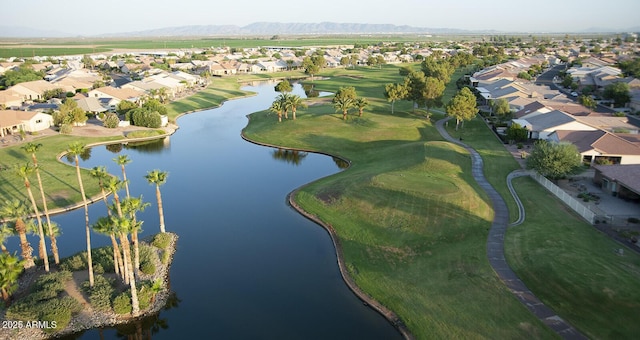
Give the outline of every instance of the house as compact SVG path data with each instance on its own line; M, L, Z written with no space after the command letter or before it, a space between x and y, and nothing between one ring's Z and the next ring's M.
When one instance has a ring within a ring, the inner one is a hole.
M20 107L22 104L22 97L18 94L12 90L3 90L5 91L0 91L0 107L8 108L15 107Z
M597 130L596 128L579 122L576 118L568 114L558 110L555 110L550 112L542 114L531 116L527 118L514 119L511 121L529 130L529 134L528 138L535 139L541 139L546 140L554 131L559 130L588 131Z
M103 103L108 103L108 106L104 106L113 112L116 108L119 103L124 100L130 101L135 103L140 101L145 94L144 92L129 88L117 88L109 86L105 86L92 90L88 92L88 96L91 97L97 98Z
M604 192L606 192L624 199L628 199L636 201L640 199L640 165L594 165L595 173L593 180L595 184L600 186Z
M65 92L74 91L74 89L70 88L60 85L52 84L44 80L37 80L35 81L26 82L20 83L15 85L10 88L13 92L21 96L23 100L42 100L44 95L46 91L54 90L58 88L62 88Z
M83 97L75 100L80 108L89 113L96 114L103 112L108 111L109 107L104 107L99 99L95 97Z
M582 157L583 162L590 165L599 164L605 162L616 164L640 164L640 146L621 137L603 130L583 131L578 131L556 130L550 135L548 139L556 142L569 142L576 146Z
M12 135L18 133L22 130L26 132L35 132L47 129L53 125L53 120L52 116L44 113L27 111L5 110L0 110L0 137L4 137L8 135Z

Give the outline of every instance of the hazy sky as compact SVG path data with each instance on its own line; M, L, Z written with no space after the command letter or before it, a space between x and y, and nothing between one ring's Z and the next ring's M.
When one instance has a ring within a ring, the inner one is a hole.
M514 32L577 32L593 27L621 30L640 26L640 0L612 0L604 1L582 0L538 0L534 1L506 0L324 0L317 1L293 0L242 0L238 1L190 0L109 0L105 1L85 0L4 0L0 26L18 26L83 35L136 31L156 28L191 25L235 25L242 26L255 22L323 22L389 24L436 28L454 28L476 30L490 29Z

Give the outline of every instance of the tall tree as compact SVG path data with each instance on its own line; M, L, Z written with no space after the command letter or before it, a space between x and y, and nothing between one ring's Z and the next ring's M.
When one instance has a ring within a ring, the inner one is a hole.
M60 261L58 251L56 238L53 229L48 208L48 204L46 198L40 174L38 162L36 154L42 146L42 144L29 142L22 147L25 152L31 155L32 161L34 165L37 180L41 197L43 208L45 215L47 223L47 232L49 236L51 245L51 250L54 257L55 264L58 265Z
M500 98L496 100L491 102L491 107L493 111L493 113L500 117L505 118L509 118L511 111L509 104L509 102L504 98Z
M474 118L478 111L476 104L476 98L474 94L466 87L465 87L457 93L446 106L446 111L448 115L454 117L456 120L456 131L459 126L461 121L466 121L470 120Z
M134 263L133 261L134 269L134 274L138 277L139 273L138 273L140 264L139 257L139 248L138 235L141 231L140 227L142 226L142 223L134 223L138 221L137 220L136 214L145 210L150 204L143 201L141 196L139 197L131 197L125 198L122 202L122 210L124 215L129 217L133 221L132 228L134 228L128 231L130 232L134 250Z
M369 103L366 98L360 97L354 101L354 106L358 109L359 115L359 117L363 117L362 116L364 108L368 106L369 104Z
M426 78L423 72L413 71L405 78L405 83L404 85L407 89L407 95L406 99L413 102L413 107L414 113L417 104L423 101L423 95L425 90L426 82Z
M133 270L133 265L131 259L131 247L128 240L128 235L132 230L139 229L139 225L143 222L134 222L130 219L126 217L114 217L113 219L115 230L120 234L120 240L123 250L123 259L129 280L128 282L130 286L132 309L132 315L137 316L140 312L138 296L137 295L136 282Z
M442 105L442 98L445 88L445 83L441 80L437 78L433 77L426 77L424 86L422 94L422 98L428 111L430 108Z
M157 170L149 171L145 177L149 183L155 185L156 189L156 195L158 208L160 227L160 231L165 234L165 227L164 216L160 186L165 184L168 176L168 172Z
M125 188L126 193L126 197L130 197L130 193L126 174L125 165L131 163L131 159L126 154L122 154L115 158L113 158L113 161L117 163L116 164L120 165L123 176L123 181Z
M570 143L553 143L543 140L539 140L534 145L532 152L527 158L527 168L536 170L544 176L554 180L562 178L574 172L581 167L580 153L575 145Z
M116 214L118 218L124 218L124 217L118 192L123 188L123 182L119 178L115 177L109 177L105 182L105 188L113 193L113 197L114 201L112 208ZM124 260L125 254L124 243L120 242L123 248L122 251L123 260L122 262L124 271L120 271L123 276L124 281L127 285L129 282L129 264ZM121 238L123 237L117 229L116 234ZM114 218L114 222L116 217L111 217ZM115 229L115 221L114 224Z
M92 264L91 244L90 231L88 207L87 198L85 192L82 178L79 163L79 156L85 151L86 147L85 143L79 142L73 142L68 145L67 152L74 158L76 170L77 178L82 198L85 215L86 244L87 246L87 256L89 279L89 283L90 287L93 287L94 283L93 262Z
M385 85L385 90L384 94L387 99L391 103L392 115L394 112L394 105L396 101L406 98L408 94L406 86L402 84L394 83L389 84Z
M95 232L106 235L110 237L112 243L113 253L113 257L115 273L121 276L124 280L124 265L119 246L116 237L116 231L114 225L113 218L109 216L110 217L100 217L92 226Z
M2 297L6 306L8 303L11 295L17 288L17 284L18 278L21 273L23 269L24 263L16 257L9 254L0 254L0 289Z
M34 214L37 220L37 227L39 239L39 254L42 258L44 262L45 271L49 273L49 265L48 256L46 250L45 238L43 230L42 222L38 208L32 191L30 182L29 178L35 170L31 164L28 163L24 165L17 167L16 171L18 176L22 179L26 189L29 198L31 203Z
M18 235L20 240L21 255L25 269L29 269L34 267L35 263L32 255L33 249L27 239L27 228L25 220L28 213L28 209L24 203L18 200L12 200L10 201L6 201L0 208L0 216L6 220L9 220L10 224Z
M101 190L101 194L103 201L107 207L107 213L110 218L111 212L109 208L109 204L107 199L107 195L106 191L105 182L110 176L107 171L105 166L96 166L90 170L90 175L94 178L98 180L98 183Z
M356 91L354 87L340 87L333 98L333 102L334 106L338 112L342 112L343 116L343 120L346 120L348 111L351 108L355 105Z
M320 71L321 67L321 65L317 64L311 57L307 56L308 57L303 58L302 65L305 71L305 73L311 75L311 78L313 82L314 75L315 75Z
M603 98L613 100L617 108L618 107L622 107L626 104L631 100L629 85L625 83L621 82L616 82L606 86L603 93Z
M297 109L300 108L306 108L307 106L301 97L297 95L290 95L287 99L287 106L291 109L292 115L293 120L296 120Z

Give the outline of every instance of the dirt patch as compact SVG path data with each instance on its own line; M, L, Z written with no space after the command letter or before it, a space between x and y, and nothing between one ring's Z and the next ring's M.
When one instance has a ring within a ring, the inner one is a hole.
M317 198L322 201L326 204L331 204L335 202L340 198L341 194L342 193L336 190L326 190L316 194Z

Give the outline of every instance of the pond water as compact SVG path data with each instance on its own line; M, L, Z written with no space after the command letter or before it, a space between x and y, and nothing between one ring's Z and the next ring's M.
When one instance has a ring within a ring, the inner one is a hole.
M143 177L148 170L159 169L169 172L169 179L162 189L167 230L179 234L178 247L170 274L171 289L176 293L169 309L136 324L86 332L72 337L85 339L104 338L120 338L137 331L156 339L203 338L238 339L401 339L400 333L379 314L362 303L346 286L339 273L333 245L325 230L301 216L286 204L286 195L298 186L341 170L331 157L314 154L285 152L252 144L241 139L240 131L247 123L247 114L268 108L275 97L274 82L244 87L258 95L228 102L219 108L190 114L179 119L180 129L173 136L157 142L138 146L102 146L92 149L89 159L82 161L82 167L106 165L110 173L121 175L120 168L112 160L118 152L129 155L133 162L126 167L132 195L141 195L153 205L139 216L144 221L142 237L159 232L154 188ZM58 242L63 257L84 249L84 215L81 209L54 217L64 231ZM106 214L104 204L99 202L90 206L91 222ZM111 245L108 237L93 233L92 246ZM305 95L300 86L295 85L294 94Z

